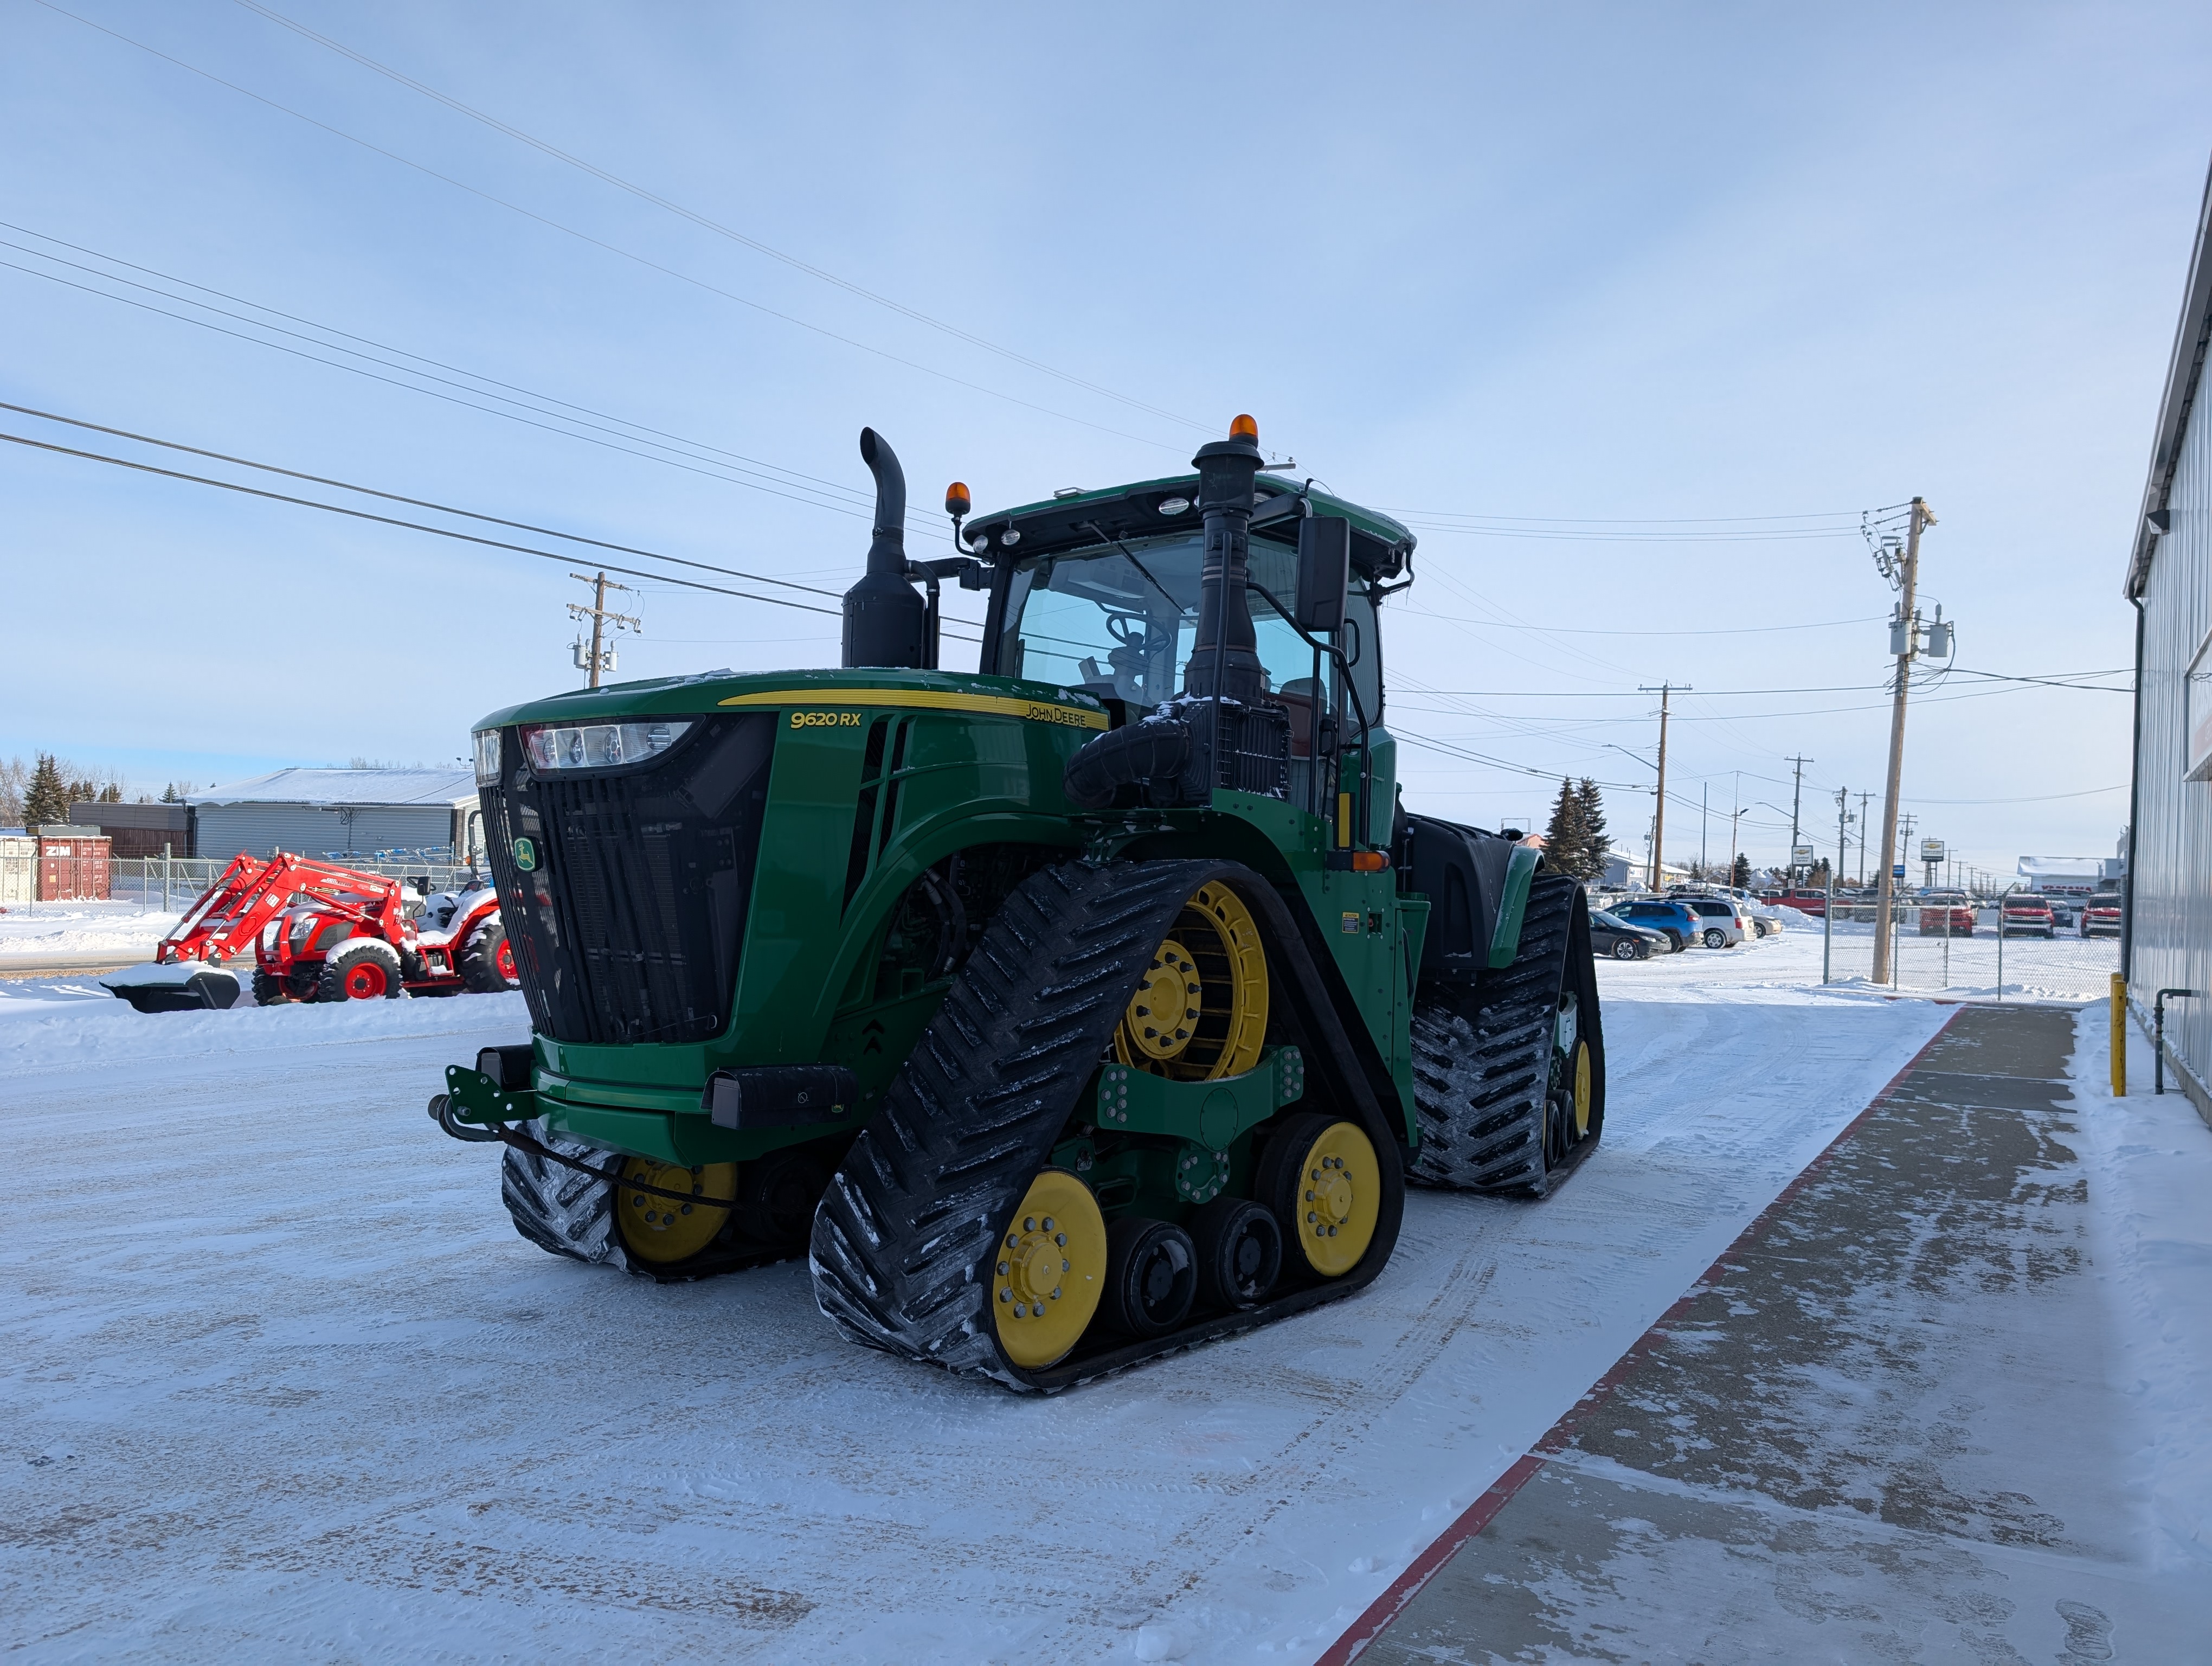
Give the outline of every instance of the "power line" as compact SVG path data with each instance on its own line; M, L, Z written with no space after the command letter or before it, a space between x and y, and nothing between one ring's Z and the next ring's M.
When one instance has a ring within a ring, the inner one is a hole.
M1670 630L1635 630L1590 628L1548 627L1532 624L1508 624L1498 621L1474 619L1425 611L1421 617L1488 629L1505 630L1524 629L1545 635L1657 637L1725 635L1785 632L1860 625L1881 622L1886 616L1870 616L1843 620L1755 627L1705 628Z
M326 133L561 234L752 310L884 360L1002 401L1140 444L1181 453L1187 446L1129 433L992 388L806 321L559 222L387 149L70 10L51 0L33 0L33 3Z
M82 450L0 431L0 441L289 504L379 524L416 531L441 538L567 563L574 556L337 505L163 468L144 463ZM607 565L606 571L817 614L839 617L840 610L734 589L659 572ZM662 561L678 558L653 556ZM981 640L963 635L960 640Z
M1470 537L1540 541L1664 543L1759 543L1847 539L1856 539L1860 534L1856 525L1847 528L1698 532L1584 532L1563 529L1487 527L1452 524L1400 517L1407 526L1417 530Z
M0 247L13 248L33 258L80 271L109 283L124 284L185 306L193 307L258 329L268 330L330 350L346 353L381 367L416 375L483 397L502 399L504 403L515 404L535 415L551 416L565 421L576 421L576 417L562 416L562 412L576 412L581 416L591 416L649 437L641 443L653 444L669 441L678 447L687 447L699 452L712 453L714 459L723 459L746 470L763 471L773 476L786 477L772 483L777 485L790 485L798 489L852 501L854 513L868 514L869 494L844 484L729 450L726 448L634 421L476 372L388 343L383 342L256 301L167 272L5 221L0 221L1 228L90 257L94 259L160 279L163 282L219 297L235 305L304 325L309 330L359 343L380 353L391 354L467 380L464 382L453 382L443 377L430 376L405 366L395 365L368 354L300 331L289 330L198 301L189 296L180 295L77 262L66 260L45 252L0 238ZM206 325L204 320L166 312L160 308L149 307L129 297L71 283L69 280L54 277L52 274L0 262L17 271L82 289L88 293L125 304L140 307L179 321L186 322L228 334L234 333ZM356 367L337 364L331 361L315 360L330 367L361 374ZM556 411L544 411L522 402L526 399L560 408ZM503 394L486 392L487 389L504 389L506 392L523 396L521 399L507 399ZM252 337L241 337L259 345L283 350L277 344L260 341ZM428 389L410 388L438 398ZM488 414L508 416L507 412L491 411ZM632 434L621 434L617 437L634 438ZM586 435L571 435L573 438L584 439ZM471 383L483 384L482 387L468 386ZM410 386L402 383L391 383L394 386ZM487 410L480 405L471 409Z
M1907 801L1925 806L1930 805L1942 806L2002 805L2055 801L2129 790L2129 782L2112 786L2065 793L2010 798L1957 800L1937 800L1907 794Z
M1839 520L1869 513L1857 509L1764 515L1719 517L1644 517L1613 518L1510 516L1449 510L1385 508L1381 512L1395 515L1425 515L1440 519L1462 519L1492 522L1538 525L1618 526L1638 526L1732 525L1808 520Z
M1147 403L1008 348L850 281L627 179L441 92L253 0L236 0L245 9L386 78L550 157L688 222L854 295L1009 361L1142 411L1207 433L1215 426Z
M822 502L736 477L712 467L700 467L667 457L662 457L544 423L510 411L501 410L393 378L379 375L358 366L349 365L238 331L121 295L118 295L12 262L0 260L0 268L16 271L89 294L240 340L390 386L569 438L723 482L743 485L794 502L862 516L868 511Z
M1641 699L1640 692L1633 690L1553 691L1523 689L1455 690L1429 689L1426 692L1454 697L1519 697L1547 700L1595 698ZM1838 692L1887 691L1887 684L1880 684L1728 690L1699 690L1700 698ZM2057 678L2126 674L2127 667L2114 671L2096 671L2052 674ZM2021 677L2004 679L2027 682L2053 681L2053 677L2033 678ZM2064 686L2090 687L2086 684L2061 684ZM1995 673L1975 673L1991 677Z
M369 496L593 547L768 584L840 600L839 592L571 533L371 488L89 422L0 400L0 408L48 421Z

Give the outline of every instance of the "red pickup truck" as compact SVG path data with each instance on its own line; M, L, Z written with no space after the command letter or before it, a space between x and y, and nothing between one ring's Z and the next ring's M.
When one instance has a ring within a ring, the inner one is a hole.
M1972 937L1975 933L1976 912L1963 895L1938 893L1923 897L1917 930L1923 936Z
M1773 905L1788 907L1816 918L1825 915L1828 895L1823 891L1808 889L1777 890L1761 894L1761 900Z
M1999 927L2000 936L2039 935L2049 939L2055 937L2056 920L2048 897L2031 892L2018 892L2004 897L2000 908Z
M2118 891L2097 891L2086 897L2081 911L2080 935L2084 938L2100 935L2119 936L2123 932L2123 898Z

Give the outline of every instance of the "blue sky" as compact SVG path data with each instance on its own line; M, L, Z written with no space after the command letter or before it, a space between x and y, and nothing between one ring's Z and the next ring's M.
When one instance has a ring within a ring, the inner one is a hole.
M1616 836L1643 835L1652 716L1639 684L1689 683L1673 733L1668 853L1725 852L1739 770L1747 847L1780 858L1791 754L1807 755L1805 821L1832 848L1835 789L1880 789L1887 591L1856 530L1860 512L1924 494L1942 520L1925 543L1924 591L1960 622L1960 666L2032 676L2127 666L2132 619L2118 590L2212 137L2212 15L2200 7L1768 7L892 9L270 4L270 10L727 230L725 235L498 131L231 0L0 2L1 298L0 399L289 467L836 590L866 550L856 430L872 423L902 453L921 511L957 476L986 507L1170 471L1240 410L1301 470L1420 526L1419 578L1387 634L1410 803L1488 824L1540 817L1559 772L1607 781ZM454 758L483 711L571 683L568 568L7 446L0 458L0 547L11 645L0 756L50 749L152 787L299 763ZM2126 814L2124 697L1953 680L1913 711L1905 807L1985 867L2033 852L2109 851ZM181 280L464 371L690 443L681 468L339 370L204 327L287 340L116 282ZM653 585L623 675L833 662L833 618ZM246 473L4 412L4 431L241 480ZM61 278L199 319L191 324L63 285Z

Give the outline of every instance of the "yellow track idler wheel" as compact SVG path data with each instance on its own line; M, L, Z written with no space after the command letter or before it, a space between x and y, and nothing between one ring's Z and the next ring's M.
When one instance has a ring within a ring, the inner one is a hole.
M1024 1370L1047 1367L1067 1355L1088 1328L1101 1302L1107 1261L1107 1231L1097 1204L1087 1184L1066 1170L1049 1168L1039 1171L1000 1237L992 1265L992 1305L999 1342L1008 1360Z
M1112 1046L1117 1061L1177 1080L1212 1080L1243 1073L1258 1065L1267 1031L1270 973L1257 923L1249 908L1229 885L1216 880L1201 886L1186 903L1154 956L1115 1032Z
M641 1260L661 1267L685 1261L707 1248L721 1231L737 1193L737 1164L727 1163L685 1167L634 1156L625 1163L617 1188L615 1217L624 1249ZM687 1202L636 1189L640 1183L666 1192L688 1192L694 1201Z
M1594 1093L1592 1059L1588 1042L1577 1040L1573 1055L1571 1085L1571 1103L1575 1139L1578 1142L1589 1134Z
M1289 1119L1271 1139L1262 1156L1255 1187L1307 1268L1323 1278L1340 1277L1357 1265L1372 1241L1382 1202L1382 1175L1373 1144L1358 1124L1306 1112Z

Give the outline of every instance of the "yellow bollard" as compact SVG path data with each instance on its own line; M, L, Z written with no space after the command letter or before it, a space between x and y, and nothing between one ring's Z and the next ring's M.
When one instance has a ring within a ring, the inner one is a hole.
M2123 975L2114 973L2111 979L2110 1000L2111 1042L2110 1045L2112 1091L2115 1097L2124 1097L2126 1090L2126 1043L2125 1015L2126 984Z

